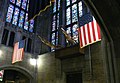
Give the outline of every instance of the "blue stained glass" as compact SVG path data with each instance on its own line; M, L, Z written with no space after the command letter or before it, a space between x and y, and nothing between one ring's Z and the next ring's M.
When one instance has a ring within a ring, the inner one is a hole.
M19 22L18 26L22 28L24 20L24 16L25 12L23 11L21 11L20 15Z
M71 27L69 27L67 28L66 29L67 34L71 36ZM69 42L66 38L66 43L70 43Z
M30 23L29 31L32 32L33 32L34 22L34 20L31 20Z
M23 0L22 4L22 8L25 9L26 9L27 0Z
M56 40L56 45L58 45L58 37Z
M21 4L21 0L17 0L16 5L20 6Z
M71 27L68 27L66 31L68 33L66 34L71 34Z
M24 28L26 30L28 30L28 24L29 26L28 17L28 13L26 13L25 21Z
M60 0L58 0L58 11L60 8Z
M58 30L56 33L56 45L58 45Z
M66 4L67 6L70 5L70 0L66 0Z
M55 38L55 33L53 33L52 36L52 40L56 39Z
M74 22L78 21L77 10L77 4L74 4L72 7L72 22Z
M55 44L55 39L53 39L52 42L52 44L56 45Z
M27 7L27 11L28 11L29 5L29 0L28 1Z
M15 9L13 20L12 24L17 25L18 18L19 10L20 9L16 8Z
M55 1L53 8L53 13L56 12L56 3Z
M10 0L10 4L8 8L8 11L6 17L6 22L10 22L15 25L20 27L21 28L22 28L28 31L29 28L29 32L33 32L34 26L34 20L31 20L29 23L28 20L28 13L27 13L29 5L27 4L29 4L29 0Z
M66 13L66 23L67 25L70 24L71 20L70 17L71 19L70 12L70 8L71 7L67 8Z
M78 25L76 23L72 28L73 35L73 39L77 42L78 42L78 33L77 29Z
M59 26L59 12L57 15L57 30Z
M82 2L80 0L79 5L79 17L83 16L82 15Z
M14 6L13 5L9 5L8 12L7 13L6 20L7 22L11 22L13 12Z
M52 31L56 30L55 29L56 20L54 19L56 19L56 15L53 16L52 27Z
M76 2L76 0L72 0L72 3Z
M55 44L55 33L53 33L52 36L52 44L56 45Z
M10 0L10 2L15 3L15 0Z

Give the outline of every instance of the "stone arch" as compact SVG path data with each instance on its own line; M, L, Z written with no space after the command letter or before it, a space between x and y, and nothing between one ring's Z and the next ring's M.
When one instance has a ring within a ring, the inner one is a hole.
M21 73L30 79L30 83L33 83L35 78L34 79L34 74L32 74L32 72L20 66L14 65L4 65L6 66L2 66L1 65L0 70L4 69L5 70L13 70L17 71Z

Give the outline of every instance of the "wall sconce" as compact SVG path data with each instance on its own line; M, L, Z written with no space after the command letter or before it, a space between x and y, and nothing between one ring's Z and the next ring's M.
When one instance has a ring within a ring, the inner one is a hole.
M30 58L30 64L34 66L38 65L37 64L37 59L33 58Z

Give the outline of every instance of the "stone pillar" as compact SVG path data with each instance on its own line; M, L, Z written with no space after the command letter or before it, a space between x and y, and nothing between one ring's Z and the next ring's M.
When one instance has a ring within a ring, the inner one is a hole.
M15 35L15 41L13 42L17 42L21 40L22 36L22 31L18 30L17 31Z

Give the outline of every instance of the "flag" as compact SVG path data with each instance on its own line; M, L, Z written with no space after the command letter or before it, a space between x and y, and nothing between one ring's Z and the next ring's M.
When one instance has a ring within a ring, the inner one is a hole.
M21 40L21 41L15 43L14 45L14 49L12 59L12 63L13 63L17 62L22 61L24 52L24 45L25 41L24 43L25 40Z
M93 16L89 13L86 14L81 17L80 16L79 22L79 26L78 31L79 35L80 47L82 48L86 46L101 40L100 27Z
M3 81L4 70L0 70L0 81Z
M51 6L51 2L54 2L54 0L30 0L29 4L28 15L28 20L34 19L36 16L40 15L40 13L44 11L49 7Z
M62 27L61 29L66 38L70 43L75 44L77 42L68 34L67 33Z

